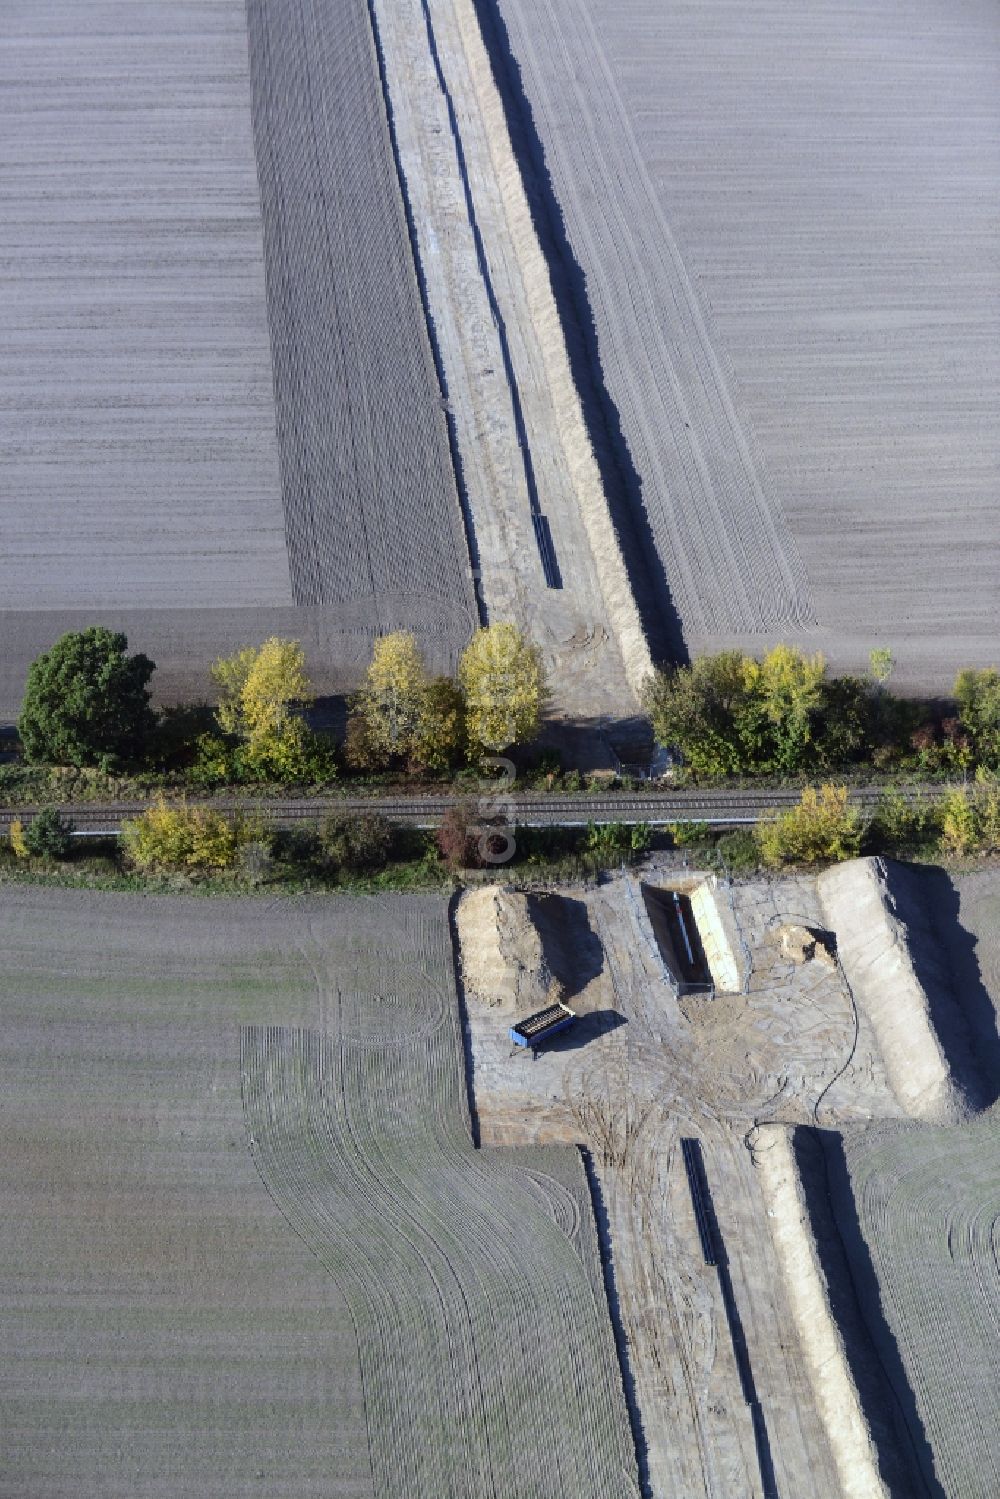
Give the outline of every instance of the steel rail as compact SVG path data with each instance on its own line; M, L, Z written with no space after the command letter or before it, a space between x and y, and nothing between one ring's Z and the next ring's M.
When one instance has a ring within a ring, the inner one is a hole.
M798 803L802 791L795 789L658 791L649 793L509 794L489 783L479 796L434 795L291 798L210 797L190 802L230 815L238 811L258 812L277 826L293 826L332 814L381 816L391 821L435 827L454 805L471 805L483 822L498 821L529 826L567 826L606 822L665 824L677 822L704 822L715 825L752 823ZM152 799L106 803L64 803L58 808L83 833L116 832L125 820L139 816L153 804ZM16 817L28 822L40 810L38 806L0 808L0 829L6 829ZM877 786L852 789L850 802L864 809L874 806L882 792ZM903 795L936 798L947 789L940 786L912 787Z

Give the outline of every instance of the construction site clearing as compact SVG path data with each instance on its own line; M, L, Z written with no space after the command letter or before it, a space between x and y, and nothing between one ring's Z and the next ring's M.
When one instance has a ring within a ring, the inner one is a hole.
M652 860L639 875L623 872L598 885L554 891L481 886L458 897L454 915L472 1123L481 1148L576 1145L583 1155L597 1220L604 1273L645 1495L937 1497L986 1499L1000 1492L996 1432L1000 1427L997 1230L1000 1219L996 928L998 874L976 913L980 931L965 927L961 891L940 871L860 859L820 874L731 883ZM521 1051L507 1031L530 1010L573 1009L574 1023Z

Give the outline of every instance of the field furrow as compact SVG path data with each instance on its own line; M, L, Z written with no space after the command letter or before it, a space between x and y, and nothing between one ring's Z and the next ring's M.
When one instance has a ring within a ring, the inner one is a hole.
M254 127L263 217L266 279L283 489L293 590L298 604L333 604L367 594L392 604L407 595L417 633L455 600L465 601L470 629L474 617L469 562L441 398L408 236L368 7L364 0L313 4L247 0Z

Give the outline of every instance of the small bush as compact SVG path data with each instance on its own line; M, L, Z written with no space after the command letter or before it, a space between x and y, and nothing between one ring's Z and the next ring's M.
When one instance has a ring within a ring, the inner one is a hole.
M10 845L17 859L26 859L29 855L29 849L27 844L23 825L20 819L13 819L10 825L9 833Z
M963 856L974 851L979 841L979 832L977 811L966 789L956 788L947 793L942 800L940 811L941 819L941 846L944 853L954 856Z
M613 823L601 824L589 823L584 845L585 850L601 866L631 863L648 850L651 836L648 824L633 824Z
M724 834L717 840L715 852L715 862L721 867L733 873L748 874L758 869L760 864L760 852L757 840L751 828L741 828Z
M869 826L866 842L873 852L901 852L915 850L925 846L937 836L940 830L940 808L924 798L910 799L897 789L890 788L882 793Z
M214 709L207 703L191 703L168 707L161 710L150 744L149 755L150 762L165 769L186 771L195 763L201 738L214 733L216 728Z
M858 856L863 829L859 812L848 804L847 787L825 784L818 789L806 787L797 807L771 820L759 824L755 831L762 861L771 868L785 863L837 862Z
M327 865L353 873L360 873L383 867L389 860L393 842L393 830L391 824L381 816L365 814L356 816L333 814L326 817L320 827L319 842L322 858Z
M215 733L203 733L195 739L193 761L188 774L189 781L196 786L208 790L235 783L239 777L236 762L236 744Z
M231 821L211 808L189 806L185 803L169 806L162 800L138 818L123 825L122 844L131 863L141 872L202 873L232 868L245 845L260 840L262 830L259 823L238 813Z
M534 773L540 777L559 774L562 768L562 757L560 751L553 747L546 747L539 752L536 758L534 766Z
M258 887L266 883L275 875L275 860L271 850L267 843L261 840L254 840L246 844L239 852L238 867L240 875L247 884L253 887Z
M301 824L291 827L275 829L270 840L270 848L275 859L286 865L302 867L315 866L318 870L323 861L318 829L314 825Z
M376 743L370 731L368 721L360 710L351 713L348 719L343 748L344 760L348 767L356 771L376 772L385 770L390 762L390 757Z
M72 846L73 824L62 817L55 807L46 807L37 813L23 834L23 839L27 852L33 855L61 859L67 858Z
M436 834L437 845L441 858L450 872L480 867L482 862L479 845L482 833L482 824L475 807L467 803L456 803L449 807Z
M675 847L681 848L705 843L709 837L709 824L703 822L691 821L687 822L669 824L667 830Z
M337 771L335 749L329 738L312 730L301 719L291 719L281 731L241 745L235 757L236 776L240 782L316 785L335 779Z

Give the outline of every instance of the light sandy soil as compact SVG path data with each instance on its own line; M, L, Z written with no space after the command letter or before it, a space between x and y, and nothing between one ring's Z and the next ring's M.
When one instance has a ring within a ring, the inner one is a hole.
M896 650L900 686L945 690L959 664L991 664L1000 625L996 492L1000 473L1000 300L997 295L995 182L1000 174L1000 36L992 0L851 0L691 3L687 0L481 0L484 14L499 12L514 60L499 61L515 95L522 84L540 143L526 130L520 144L550 176L596 329L596 355L638 473L638 488L692 653L735 642L754 650L783 637L824 649L838 667L859 668L876 643Z
M781 953L780 929L791 921L821 928L824 922L813 881L793 879L735 887L727 920L738 933L743 993L677 1001L666 985L634 882L618 878L598 889L563 892L562 963L548 959L581 1020L534 1058L512 1048L505 1033L518 1011L482 1000L467 982L464 996L471 1056L473 1105L484 1145L577 1140L589 1149L603 1223L608 1269L645 1461L646 1492L655 1496L764 1494L766 1473L777 1493L838 1494L837 1471L819 1415L768 1229L764 1200L744 1137L759 1121L832 1124L897 1113L869 1025L857 1015L838 971L817 960L798 965ZM756 1439L719 1274L704 1263L678 1143L684 1137L700 1139L762 1423Z
M995 1489L998 1280L995 1243L999 1198L996 1105L976 1115L999 1089L1000 870L975 871L951 881L943 872L862 859L813 879L756 880L714 890L721 922L738 958L738 993L676 999L666 981L639 884L623 875L594 890L466 895L457 910L474 1107L484 1142L576 1140L589 1150L609 1281L650 1495L817 1492L860 1499L947 1494L949 1499L983 1499ZM717 1277L703 1262L678 1143L698 1138L725 1258ZM507 1027L543 1000L554 982L581 1019L533 1058L508 1044ZM690 890L700 877L664 869L663 882ZM950 1127L928 1123L928 1098L938 1116L945 1099Z
M374 7L396 140L459 456L482 597L488 620L514 619L539 643L549 671L556 714L578 718L635 713L637 692L651 670L651 661L574 384L554 299L476 17L469 0L408 0ZM532 510L543 513L551 536L559 586L548 586L533 526Z
M969 1035L952 989L950 971L935 937L927 896L932 894L924 874L892 861L865 858L834 867L821 874L818 885L828 923L838 934L838 952L857 1004L872 1023L894 1095L906 1115L938 1123L956 1122L966 1116L970 1108L984 1103L985 1080L978 1077Z

